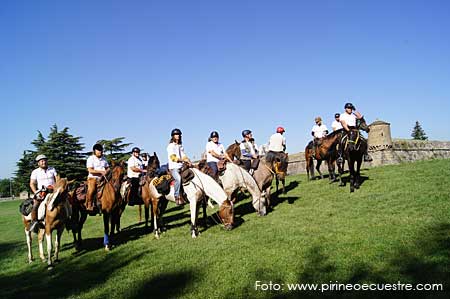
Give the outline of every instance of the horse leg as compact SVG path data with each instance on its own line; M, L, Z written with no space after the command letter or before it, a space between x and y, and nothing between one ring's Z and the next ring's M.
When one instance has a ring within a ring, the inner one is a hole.
M282 188L282 194L286 194L287 193L285 187L285 178L283 178L282 180L281 178Z
M59 257L60 243L62 234L64 231L64 227L60 227L62 228L58 228L57 231L55 238L55 248L54 257L54 261L57 262L59 261Z
M145 217L145 227L146 231L148 229L149 215L149 203L147 203L149 202L145 203L144 207Z
M360 169L362 161L362 158L361 158L357 160L357 166L355 176L355 188L358 189L360 188Z
M31 263L32 263L33 259L32 250L32 240L31 231L30 231L25 228L25 232L27 244L28 254L28 262Z
M198 229L196 225L197 217L197 201L195 198L190 201L191 223L191 234L192 238L196 238L198 235Z
M143 205L139 204L138 209L139 216L138 221L138 223L141 223L142 221L142 206Z
M204 225L205 230L207 227L207 198L205 195L202 199L202 210Z
M42 262L45 262L46 260L44 253L43 241L44 237L45 230L41 229L38 233L38 237L39 251L39 255Z
M317 170L319 174L321 179L323 179L323 175L320 170L320 165L321 167L322 160L317 160L316 169Z
M52 244L51 235L51 230L49 226L48 225L45 229L46 240L47 244L47 255L48 253L47 262L48 268L51 268L52 264L51 257Z
M351 161L350 159L349 164L350 180L350 192L354 192L355 173L354 165L354 161Z
M276 189L276 194L278 194L279 188L279 180L277 176L278 175L275 175Z
M77 246L80 247L82 243L82 229L87 218L87 212L83 211L81 211L81 215L79 221L78 230L77 228L78 238L78 242Z
M153 223L155 238L158 239L160 238L160 232L158 222L160 216L159 213L158 206L160 199L156 198L154 199L152 199L152 209L153 219Z
M344 167L344 163L346 162L341 162L343 163L337 163L338 169L338 174L340 183L339 186L341 187L345 186L345 184L342 177L343 177Z
M111 216L109 212L104 211L103 213L104 231L104 239L103 243L105 247L105 250L108 251L110 250L109 230L109 224L110 218Z

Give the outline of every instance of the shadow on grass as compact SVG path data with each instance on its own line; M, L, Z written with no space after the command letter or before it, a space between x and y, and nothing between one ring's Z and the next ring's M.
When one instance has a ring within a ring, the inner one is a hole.
M131 254L127 251L98 252L97 256L89 256L87 259L75 258L66 259L57 264L53 270L46 270L46 264L36 265L30 266L29 270L11 275L0 275L0 298L67 298L73 296L84 295L88 292L94 292L105 283L116 275L115 273L140 257L148 253L148 251L141 251Z
M399 244L395 255L387 260L387 265L381 268L375 264L371 264L370 260L362 263L353 263L349 265L343 265L332 260L325 253L321 246L314 246L308 252L305 258L300 261L300 268L295 282L288 281L270 269L260 269L253 274L254 280L249 282L249 286L235 293L243 294L248 298L265 298L270 299L293 298L321 298L325 297L334 298L450 298L450 223L441 223L427 230L427 234L422 235L412 246L404 247ZM398 291L393 292L381 291L344 291L344 285L350 284L354 285L375 284L377 288L387 284L396 285L398 289L400 284L410 284L414 287L418 284L442 284L442 290L416 291ZM323 284L329 288L334 287L335 290L320 291L294 290L289 291L286 283L295 283L317 285L318 289ZM285 283L282 291L267 291L255 290L255 284L257 280L267 284L271 281L275 283ZM338 273L345 273L348 268L350 270L348 275L337 277ZM231 292L226 298L233 298Z

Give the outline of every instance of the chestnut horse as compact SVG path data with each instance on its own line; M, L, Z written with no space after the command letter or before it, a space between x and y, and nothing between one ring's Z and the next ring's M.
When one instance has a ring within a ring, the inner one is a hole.
M314 165L313 159L314 157L317 161L316 169L323 180L323 176L320 170L320 168L322 161L326 161L328 165L330 183L336 181L335 170L335 162L337 158L337 147L343 135L343 129L340 129L331 133L323 138L322 138L320 146L316 147L316 152L313 152L312 143L311 141L305 148L305 156L307 175L308 181L314 178Z
M272 162L268 162L265 158L261 158L258 168L254 171L253 176L260 190L265 194L266 202L267 207L270 207L271 193L271 187L274 176L276 179L276 183L277 191L278 193L278 181L280 180L283 185L283 193L285 193L285 178L287 174L288 162L288 153L279 153ZM240 143L236 141L232 144L225 150L231 159L236 159L239 161L241 156Z

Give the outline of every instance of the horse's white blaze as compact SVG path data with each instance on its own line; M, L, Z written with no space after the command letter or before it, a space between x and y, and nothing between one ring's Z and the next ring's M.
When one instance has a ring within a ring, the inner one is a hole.
M60 188L59 188L53 193L48 195L51 197L46 196L48 197L46 197L47 202L50 197L50 200L48 203L47 208L49 211L53 210L53 205L55 200L58 196L60 191Z

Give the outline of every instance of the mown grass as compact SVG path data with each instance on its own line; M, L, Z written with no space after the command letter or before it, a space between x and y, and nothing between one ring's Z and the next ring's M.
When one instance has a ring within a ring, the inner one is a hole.
M282 283L369 283L444 283L444 291L414 293L410 291L409 296L449 298L450 281L450 160L433 160L421 162L362 170L365 180L360 189L351 195L348 187L340 188L326 180L307 182L304 175L287 177L288 193L274 200L275 206L272 212L264 217L255 216L248 198L236 205L238 227L231 231L225 231L209 216L209 227L194 241L189 234L189 207L181 209L169 204L166 220L169 229L158 241L137 222L137 208L128 207L122 220L123 230L111 252L105 252L102 247L102 217L89 217L84 232L84 248L78 252L71 246L72 236L65 231L60 263L50 272L38 259L31 265L27 264L26 244L18 209L19 201L0 203L0 298L269 298L338 296L361 297L377 297L390 294L375 292L300 292L255 290L255 281ZM38 258L37 247L34 243L34 256ZM392 296L398 297L406 294L398 292Z

